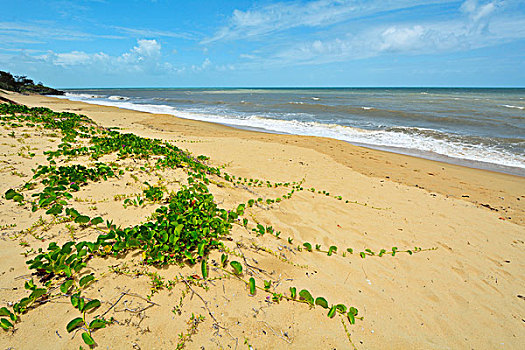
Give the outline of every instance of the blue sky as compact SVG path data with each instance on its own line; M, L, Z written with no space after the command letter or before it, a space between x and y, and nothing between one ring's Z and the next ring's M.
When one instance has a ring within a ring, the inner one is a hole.
M169 87L216 86L525 86L525 0L477 0L455 1L370 0L256 1L79 0L75 1L49 0L0 0L0 69L22 74L56 87Z

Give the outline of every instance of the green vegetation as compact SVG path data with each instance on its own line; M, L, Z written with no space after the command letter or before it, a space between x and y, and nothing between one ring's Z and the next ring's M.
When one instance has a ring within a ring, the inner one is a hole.
M64 92L45 86L41 83L35 84L33 80L30 79L25 76L13 76L10 72L0 71L0 89L17 92L24 93L31 93L45 95L63 95Z
M25 283L29 294L10 308L0 308L0 326L6 330L15 328L20 316L51 297L63 296L70 297L71 305L81 314L65 325L67 332L83 329L82 338L85 344L91 347L97 345L92 333L113 323L101 317L89 318L91 311L101 306L99 299L88 299L80 294L87 286L97 281L97 277L86 272L91 259L110 256L119 259L131 252L140 252L144 266L163 267L169 265L183 266L200 264L201 278L197 275L181 276L173 281L165 281L158 274L149 272L133 272L125 268L113 268L113 272L121 274L145 274L151 278L151 295L163 288L171 288L182 281L187 291L194 286L209 290L213 279L229 278L236 279L245 284L250 295L255 296L258 291L268 295L268 299L275 303L283 301L306 304L311 308L319 307L328 310L327 317L341 316L346 334L350 337L345 323L355 324L359 310L344 304L330 304L323 296L314 298L309 290L289 286L289 293L275 290L280 283L272 280L258 280L252 276L244 255L228 248L225 242L231 240L230 233L234 224L244 227L248 233L261 236L267 233L279 240L281 232L269 225L263 225L252 215L253 224L248 220L246 211L254 207L268 208L292 197L295 192L303 191L302 181L273 183L259 179L242 178L222 172L220 168L207 165L208 157L193 155L167 142L121 133L98 126L85 116L69 113L57 113L45 108L30 108L18 105L0 104L0 120L10 127L24 123L58 132L63 136L57 150L45 151L49 165L39 165L34 171L32 179L18 188L8 190L3 197L35 212L42 210L53 218L50 223L41 219L26 232L60 223L66 223L72 239L61 245L51 241L46 251L39 249L27 263L37 281ZM138 178L125 167L113 162L103 163L100 158L111 154L121 160L141 161L140 170L148 173L169 169L179 169L185 172L187 183L181 184L177 191L168 193L166 187L161 184L153 186L148 183L136 200L125 198L124 205L143 206L156 203L157 207L144 223L123 228L102 217L91 217L81 213L70 204L73 194L89 184L123 176L127 173L138 182ZM275 189L283 187L289 192L275 199L259 197L237 205L231 210L220 208L209 188L222 181L237 186L265 187ZM205 317L191 315L187 332L180 334L177 348L183 348ZM399 250L394 246L390 251L382 249L377 253L368 248L358 254L362 257L392 255L403 252L411 254L430 249ZM77 227L95 230L99 236L93 241L77 241L72 234ZM82 156L94 162L90 166L78 165L57 165L57 161L74 159ZM266 247L251 244L254 251L262 250L293 266L299 266ZM317 243L314 250L336 258L341 251L334 244L325 251ZM304 242L294 250L313 252L312 244ZM220 263L208 258L214 250L221 254ZM185 292L173 310L180 314ZM229 259L229 255L244 259L244 263ZM342 257L355 251L351 248L347 248ZM325 191L318 191L324 196L331 196ZM334 196L336 200L342 200L341 196ZM218 323L210 311L209 316Z

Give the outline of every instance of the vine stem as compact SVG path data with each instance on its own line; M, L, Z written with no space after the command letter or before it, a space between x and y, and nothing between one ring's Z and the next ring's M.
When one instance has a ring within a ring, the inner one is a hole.
M357 350L357 349L351 338L351 336L345 323L343 318L341 318L341 322L343 326L348 339L353 349L353 350Z

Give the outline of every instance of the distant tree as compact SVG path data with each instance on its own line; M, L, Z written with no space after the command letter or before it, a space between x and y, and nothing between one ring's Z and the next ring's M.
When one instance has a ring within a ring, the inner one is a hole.
M21 75L19 76L14 76L8 72L0 71L0 89L3 89L23 93L33 93L47 95L63 95L64 92L45 86L40 82L36 85L33 80L28 78L29 77Z
M9 73L8 72L0 71L0 88L13 91L16 86L16 82L14 77Z

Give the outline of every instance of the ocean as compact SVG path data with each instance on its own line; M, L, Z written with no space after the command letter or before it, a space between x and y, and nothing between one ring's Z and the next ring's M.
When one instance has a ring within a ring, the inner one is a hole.
M468 166L525 176L525 89L418 88L130 88L126 89L68 89L62 98L147 112L171 114L177 117L218 123L240 128L268 132L329 137L362 146Z

